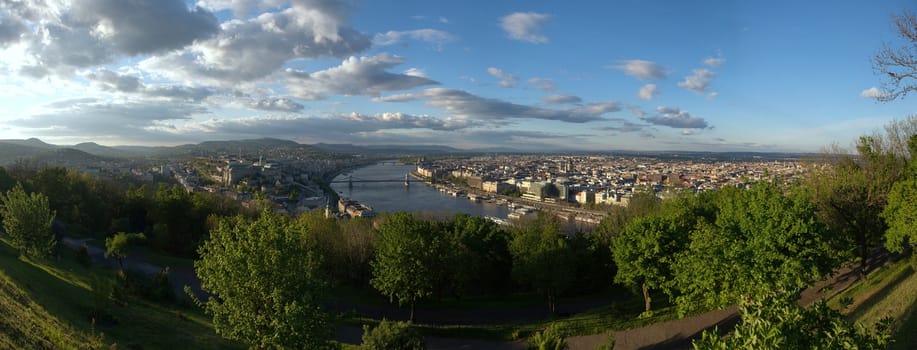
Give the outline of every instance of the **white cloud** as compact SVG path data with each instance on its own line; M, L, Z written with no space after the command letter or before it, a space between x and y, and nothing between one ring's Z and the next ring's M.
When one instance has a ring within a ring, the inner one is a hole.
M535 77L529 79L528 82L535 85L537 89L546 92L552 92L556 91L556 85L553 80L544 78Z
M638 93L638 97L645 100L650 100L658 96L659 94L656 84L646 84L639 89Z
M152 57L140 63L140 67L174 80L198 83L207 82L233 87L242 82L254 81L269 76L291 60L327 57L346 57L366 49L372 44L367 36L351 28L347 22L350 7L337 5L332 1L296 1L290 7L276 12L267 12L245 20L236 19L222 23L222 32L215 37L195 44L185 50L162 56Z
M60 102L45 106L46 111L6 122L10 125L28 129L33 134L41 136L77 136L92 139L119 137L124 138L139 137L151 128L161 127L175 121L188 121L192 116L209 113L206 108L179 103L164 103L160 101L104 101L96 99L80 99Z
M685 111L675 108L660 106L656 110L656 115L648 117L643 117L642 119L652 124L666 126L673 128L704 129L710 125L702 118L696 117Z
M608 66L607 68L619 70L623 72L627 75L631 76L640 80L658 80L665 79L667 75L667 70L662 66L654 62L645 60L633 59L635 60L628 60L620 61L618 66Z
M270 111L298 112L304 108L304 106L288 98L267 98L265 99L261 99L257 101L252 101L248 106L254 109Z
M381 92L404 90L419 86L439 84L437 82L421 76L392 73L386 70L401 64L405 61L402 57L384 54L370 57L351 57L345 60L338 66L309 74L301 71L287 70L286 75L287 79L286 83L289 93L296 97L308 100L323 99L325 94L358 95L378 96Z
M545 36L541 34L542 27L551 19L550 15L531 12L517 12L500 18L500 22L501 26L510 38L517 40L535 43L546 43L550 40Z
M157 53L183 48L197 41L211 37L220 31L218 20L213 14L202 8L189 9L184 0L141 0L131 1L109 0L77 0L72 2L54 1L16 2L4 1L0 6L0 15L3 19L0 28L0 48L17 42L26 46L26 63L19 66L20 72L31 77L42 77L52 74L69 76L77 69L109 63L118 57Z
M860 94L860 96L864 98L879 99L885 96L885 93L884 93L876 87L874 86L870 88L863 90Z
M580 97L573 95L549 95L542 97L542 101L548 104L560 104L575 103L579 103L583 101Z
M485 98L460 90L440 88L432 88L424 91L423 95L427 100L427 105L444 110L460 118L465 118L487 120L500 120L521 118L526 119L536 119L553 120L572 123L582 123L603 120L603 115L621 110L620 104L612 101L592 103L565 109L549 109L517 104L497 99Z
M406 39L418 40L431 43L442 44L454 40L454 36L444 31L432 29L417 29L419 30L401 31L390 31L383 33L376 34L373 39L373 44L376 46L385 46L399 44L401 43Z
M489 67L486 72L491 75L500 79L499 86L506 88L514 87L518 79L515 75L505 72L497 68L493 67Z
M715 75L713 71L706 69L694 69L692 75L685 77L683 81L679 82L677 85L688 90L703 94L709 90L711 81Z
M709 57L705 59L704 58L703 63L711 67L715 68L719 67L726 62L726 59L721 57Z

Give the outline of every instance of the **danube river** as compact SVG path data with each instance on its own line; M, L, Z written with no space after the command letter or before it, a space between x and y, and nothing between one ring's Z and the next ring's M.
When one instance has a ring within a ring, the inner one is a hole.
M338 183L332 183L331 187L342 197L351 198L371 207L377 212L414 211L431 213L438 215L450 216L457 212L465 213L475 216L491 216L505 219L510 212L507 207L485 202L475 203L464 197L453 197L430 186L421 181L411 178L410 186L406 187L403 183L405 175L415 169L415 165L403 165L399 163L386 162L358 168L338 176L333 181L343 181ZM361 180L398 180L389 182L361 182ZM347 180L352 176L353 181L352 186L348 185Z

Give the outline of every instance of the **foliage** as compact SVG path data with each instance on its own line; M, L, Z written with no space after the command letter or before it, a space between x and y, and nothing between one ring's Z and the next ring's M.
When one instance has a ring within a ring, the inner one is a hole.
M887 205L881 215L888 225L888 229L885 233L886 247L892 252L902 252L917 244L917 232L915 228L917 224L917 160L911 159L907 174L904 179L894 184L890 191ZM917 135L912 135L909 141L909 149L911 154L917 154Z
M617 270L615 281L634 288L641 288L645 303L645 311L651 311L650 289L670 290L670 284L674 276L673 267L675 255L684 250L688 242L688 238L697 218L696 211L699 201L689 197L681 197L675 200L666 202L659 212L636 218L629 222L620 236L612 239L612 251Z
M410 304L410 320L414 320L414 305L416 301L430 296L433 292L436 279L435 268L437 259L444 251L444 245L440 236L432 234L431 223L416 219L406 212L392 214L378 229L375 244L375 256L371 263L373 276L370 282L373 287L391 300L397 300L399 305Z
M449 220L439 225L439 230L444 237L448 246L445 257L441 263L445 271L442 275L439 284L449 290L456 295L463 295L473 293L499 292L508 290L512 263L512 258L507 247L509 238L506 232L501 229L492 221L479 217L473 217L466 214L457 214Z
M540 212L536 220L515 230L509 249L513 259L512 277L519 282L532 287L546 297L548 309L552 314L557 312L557 298L573 285L576 266L565 236L559 229L557 219Z
M212 314L215 331L225 337L242 341L254 348L303 348L316 349L333 347L331 341L334 335L330 317L322 309L327 286L320 273L321 255L307 243L307 238L289 220L264 211L258 219L251 221L238 217L221 220L199 251L200 257L194 264L203 290L215 296L201 304L207 313Z
M370 350L387 350L391 349L408 350L421 350L425 349L425 343L423 337L415 329L411 328L411 322L394 322L383 319L377 326L371 329L364 324L361 349Z
M542 331L534 333L530 338L529 341L528 349L533 350L564 350L568 348L568 344L566 343L565 336L556 324L551 324Z
M0 197L1 208L0 206L0 214L3 218L3 226L13 245L20 250L20 254L36 257L50 257L56 249L57 242L51 229L55 213L49 209L48 197L42 194L36 193L27 194L19 183L18 184L12 189Z
M837 236L836 244L842 247L846 246L860 261L862 273L866 273L866 261L874 248L880 245L886 225L879 215L885 208L888 195L894 183L901 178L904 164L898 150L898 129L906 128L907 123L890 123L886 128L886 133L860 137L857 142L857 157L839 154L829 154L813 168L807 182L812 199L817 206L819 219L827 225ZM835 149L834 153L843 153Z
M713 222L701 222L691 236L691 242L687 250L677 256L675 265L676 273L676 286L681 295L676 298L681 313L707 308L724 307L740 301L742 297L757 296L776 291L793 295L817 278L829 272L839 263L837 251L832 248L828 231L817 221L814 207L805 196L796 192L785 195L782 188L775 183L759 183L746 190L727 188L720 190L716 204L716 216Z
M904 251L910 247L917 244L917 203L917 176L909 176L907 179L897 182L893 187L889 195L888 204L882 213L882 216L888 224L888 229L885 234L885 245L890 251L899 253Z
M724 338L715 332L705 331L701 339L694 342L694 350L719 349L885 349L891 342L890 330L891 320L885 319L875 325L875 332L871 331L861 324L852 324L846 321L839 311L830 308L823 299L809 308L804 308L784 296L769 295L743 304L740 312L741 320L732 333Z
M107 258L114 258L119 262L119 266L123 269L123 261L127 256L127 251L130 243L146 239L143 233L131 233L119 232L113 236L105 239L105 251L104 256Z

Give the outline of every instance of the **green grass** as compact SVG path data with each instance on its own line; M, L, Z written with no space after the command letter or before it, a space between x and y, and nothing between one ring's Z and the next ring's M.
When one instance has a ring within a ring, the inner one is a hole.
M870 274L866 280L858 281L847 289L829 300L829 305L839 308L841 299L850 298L854 303L844 310L849 320L859 322L869 327L885 317L891 317L895 319L894 337L895 341L891 349L917 349L917 274L913 263L905 260L901 260L889 266L884 267Z
M29 299L68 326L79 332L87 333L92 325L89 315L94 306L90 283L93 278L111 278L114 270L98 267L86 268L76 262L74 252L63 248L61 261L35 261L19 258L15 250L4 242L0 246L0 269L12 284L20 287ZM208 318L197 309L185 306L156 304L133 298L125 305L111 307L110 313L115 321L96 325L96 330L105 334L105 342L116 343L122 348L131 348L136 344L144 348L167 349L208 349L243 348L239 344L227 341L216 334Z
M619 330L640 327L651 324L676 319L678 315L675 307L670 305L662 305L656 309L651 317L639 318L643 310L643 301L639 298L629 298L626 302L610 304L567 317L542 320L534 322L513 324L479 325L445 325L413 324L415 328L425 335L434 336L511 341L525 338L537 331L541 331L551 324L556 324L561 331L568 336L598 334L613 330ZM353 317L344 319L344 323L353 326L371 325L376 326L380 320ZM479 308L481 305L471 305Z
M4 273L0 270L0 315L4 315L0 319L0 348L65 349L77 349L90 342L91 335L76 331L49 313L42 307L36 303Z

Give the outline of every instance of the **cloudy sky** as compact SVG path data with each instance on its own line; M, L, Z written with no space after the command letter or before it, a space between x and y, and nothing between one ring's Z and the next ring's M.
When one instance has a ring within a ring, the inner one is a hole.
M453 1L221 0L0 0L0 139L37 137L59 145L90 141L108 145L149 145L266 137L289 139L304 143L405 144L440 144L463 148L508 147L523 150L607 150L814 151L835 142L845 147L857 136L915 112L915 96L888 103L874 102L882 79L873 74L870 59L884 44L903 45L893 32L890 16L909 6L908 1L571 1L525 0Z

